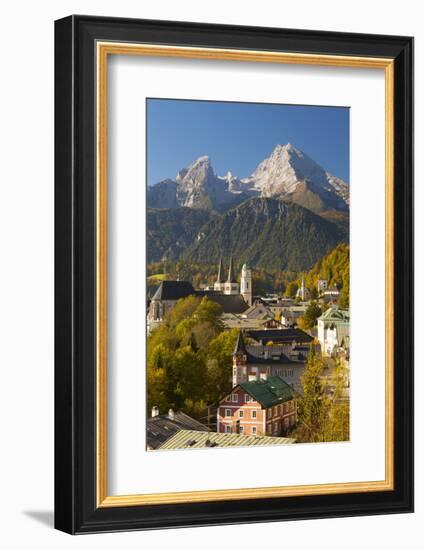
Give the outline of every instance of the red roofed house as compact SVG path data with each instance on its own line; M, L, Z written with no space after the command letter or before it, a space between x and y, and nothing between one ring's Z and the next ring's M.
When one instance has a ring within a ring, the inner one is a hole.
M238 433L246 435L269 435L276 436L287 435L292 429L296 423L297 419L296 392L280 376L272 376L267 379L254 380L238 384L229 394L219 401L217 412L217 433Z

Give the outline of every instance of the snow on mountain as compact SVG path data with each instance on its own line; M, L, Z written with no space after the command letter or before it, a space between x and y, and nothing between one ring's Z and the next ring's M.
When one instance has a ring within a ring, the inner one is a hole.
M317 212L324 212L330 210L347 210L349 203L349 186L342 180L330 174L304 153L289 143L285 145L277 145L269 157L262 161L249 177L241 179L233 175L230 171L224 176L216 176L208 156L199 157L192 164L178 172L175 180L165 180L149 188L148 195L149 206L159 208L184 206L194 208L206 208L227 209L240 203L250 197L255 196L278 198L294 202Z
M348 205L349 191L348 185L340 179L333 176L327 172L311 158L290 143L283 145L278 144L268 158L261 162L251 176L242 180L243 184L259 190L264 197L273 197L288 198L297 191L300 185L304 184L309 191L317 194L325 202L330 202L332 207L343 209Z

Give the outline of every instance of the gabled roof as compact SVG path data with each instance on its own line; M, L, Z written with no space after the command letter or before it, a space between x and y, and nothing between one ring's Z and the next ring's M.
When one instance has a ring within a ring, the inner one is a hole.
M283 344L281 343L291 344L292 342L301 343L309 343L313 341L313 337L302 330L297 328L284 328L280 329L258 330L248 330L247 335L257 341L266 344L269 342L278 343Z
M227 295L217 291L198 290L194 290L193 286L188 281L162 281L159 287L151 300L178 300L192 295L201 298L205 296L221 306L223 313L232 313L239 314L244 312L249 307L241 294Z
M221 306L223 313L234 313L238 314L242 313L249 307L241 294L227 295L220 293L212 291L194 291L193 295L202 297L206 296L210 299L216 303Z
M162 281L159 287L151 300L177 300L194 294L194 289L190 282L184 281Z
M281 346L249 345L246 346L247 356L247 363L253 364L282 365L297 363L300 361L295 361L289 358L286 354L287 350L287 346ZM303 356L300 360L304 363Z
M156 449L177 432L183 429L193 430L203 432L209 432L209 428L184 413L180 411L178 412L174 412L173 415L166 414L153 417L148 419L146 423L147 439L147 444L149 448Z
M247 363L254 364L263 364L284 365L288 364L292 362L289 358L281 349L277 349L277 346L270 346L270 347L259 345L253 345L251 346L247 346Z
M246 446L282 445L295 443L295 439L282 437L260 436L250 436L239 434L230 434L213 432L207 433L185 430L181 430L159 447L160 450L183 449L216 448L223 447Z
M244 313L245 316L251 318L268 319L272 319L274 316L272 312L268 308L268 307L262 303L255 303L247 309Z
M330 322L344 322L348 323L350 318L350 314L348 309L341 308L334 306L326 310L318 319L323 321Z
M290 386L279 376L272 376L265 380L257 380L241 383L238 385L265 408L267 408L292 400L297 395L294 389Z

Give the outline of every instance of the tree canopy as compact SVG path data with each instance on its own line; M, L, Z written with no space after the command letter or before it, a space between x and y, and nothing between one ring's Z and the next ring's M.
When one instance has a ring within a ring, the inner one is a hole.
M182 409L188 414L200 419L205 413L207 405L214 402L231 389L232 365L232 354L237 336L237 330L224 332L220 316L222 311L220 306L206 297L202 299L191 296L178 301L174 308L166 315L164 323L151 333L147 341L147 391L148 411L154 406L159 406L160 413L172 408L176 410Z
M332 373L330 381L325 375L325 365L322 355L316 351L315 347L311 345L305 370L301 378L302 394L298 402L298 426L294 435L298 442L318 442L345 441L349 439L349 400L345 398L345 390L348 384L349 375L347 366L342 360L338 361Z

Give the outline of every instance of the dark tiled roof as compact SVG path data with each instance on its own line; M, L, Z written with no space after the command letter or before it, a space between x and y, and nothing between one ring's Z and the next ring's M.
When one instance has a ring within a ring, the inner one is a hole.
M162 281L159 287L151 300L177 300L194 294L194 288L189 282L185 281Z
M268 408L285 402L291 400L296 397L296 393L293 388L286 383L280 376L273 376L265 380L256 380L239 384L242 389L243 389L265 408Z
M172 417L167 414L149 418L146 423L147 425L147 444L149 448L156 449L176 433L180 430L184 429L205 432L211 431L204 425L180 411L181 412L175 412Z
M206 296L221 306L223 313L242 313L248 309L248 305L241 294L230 295L226 295L216 291L198 290L194 290L193 286L188 281L162 281L152 300L178 300L193 295L193 296L202 297Z
M283 352L287 351L287 346L273 346L253 345L251 346L246 346L247 356L247 363L256 364L272 364L276 365L292 363L293 361Z
M264 330L251 330L247 331L247 335L257 341L267 345L268 342L292 344L292 342L301 343L309 343L313 341L313 337L302 330L297 328L282 328L284 329Z
M248 305L241 294L227 295L212 291L194 291L194 295L204 297L202 296L206 296L221 306L223 313L233 313L238 314L242 313L248 309Z

